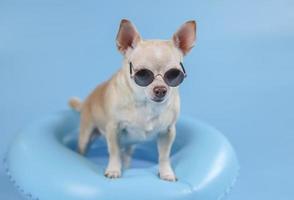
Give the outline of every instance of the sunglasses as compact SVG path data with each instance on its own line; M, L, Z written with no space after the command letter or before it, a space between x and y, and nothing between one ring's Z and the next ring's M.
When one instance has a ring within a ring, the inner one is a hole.
M134 69L132 63L132 62L129 63L130 67L130 74L131 78L133 78L136 84L140 86L145 87L151 84L155 78L156 76L160 75L168 86L173 87L175 87L181 84L187 75L186 73L183 65L181 61L180 64L182 71L176 68L172 68L165 72L164 76L163 76L160 74L154 75L154 74L151 70L144 68L137 71L133 74Z

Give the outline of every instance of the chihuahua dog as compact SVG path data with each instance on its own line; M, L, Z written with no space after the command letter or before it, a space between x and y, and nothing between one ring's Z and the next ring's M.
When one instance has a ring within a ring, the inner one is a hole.
M124 56L122 68L107 81L97 86L95 90L82 102L77 98L72 98L69 102L70 106L81 113L80 130L78 142L78 147L79 153L84 154L93 135L97 134L105 136L109 155L109 159L107 167L105 171L105 176L109 178L117 178L121 176L122 166L129 164L135 143L156 137L159 155L159 177L164 180L171 181L176 181L176 177L169 160L171 148L175 138L176 132L175 126L180 108L180 101L178 87L186 77L186 73L183 64L183 58L192 48L196 38L196 21L189 21L183 24L173 36L171 40L143 40L134 26L129 20L123 19L120 24L116 40L117 48Z

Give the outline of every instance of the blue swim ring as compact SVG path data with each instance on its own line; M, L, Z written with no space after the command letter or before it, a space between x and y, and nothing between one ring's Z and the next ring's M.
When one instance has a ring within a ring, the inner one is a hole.
M219 131L204 123L187 117L180 118L177 124L177 136L173 146L171 158L173 167L178 177L178 182L167 182L159 179L157 175L157 149L154 141L139 145L135 153L131 168L124 170L122 178L113 180L105 178L103 174L107 161L107 154L105 141L99 139L92 144L85 158L75 152L79 120L79 114L74 111L62 111L39 120L23 129L14 140L10 147L4 160L7 174L12 182L27 199L46 200L116 200L120 199L137 200L212 200L222 199L230 190L238 175L239 167L236 155L232 147L228 141Z

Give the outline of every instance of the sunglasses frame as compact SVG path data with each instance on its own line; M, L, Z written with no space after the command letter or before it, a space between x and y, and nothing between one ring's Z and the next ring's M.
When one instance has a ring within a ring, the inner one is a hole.
M181 71L181 70L180 70L176 68L172 68L166 71L163 76L160 74L155 75L151 70L144 68L139 70L133 74L133 71L135 71L133 66L132 62L129 62L130 70L130 76L133 80L135 75L138 71L145 69L151 72L152 72L153 76L152 82L151 82L147 85L146 86L142 86L142 87L146 87L151 84L158 75L160 75L164 80L166 82L164 78L166 73L167 72L172 69L176 69L180 71ZM185 69L182 62L180 62L180 67L181 65L182 71L183 75L184 73L184 78L188 77L187 76ZM170 86L173 87L177 87L175 86ZM167 83L166 83L166 84L170 85ZM181 84L180 82L179 86Z

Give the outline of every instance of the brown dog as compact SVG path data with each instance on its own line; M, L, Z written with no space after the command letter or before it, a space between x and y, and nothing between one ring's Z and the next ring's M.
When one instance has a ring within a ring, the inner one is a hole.
M75 109L81 112L81 119L79 141L78 140L79 153L84 154L94 129L98 131L101 135L105 136L107 143L109 155L109 162L104 176L111 178L116 178L121 176L122 162L127 165L130 159L133 148L136 143L156 136L158 144L159 160L159 174L161 179L171 181L175 181L176 177L172 169L169 158L171 148L176 134L175 125L180 109L180 100L178 90L178 85L182 82L186 75L184 68L182 64L183 56L187 54L192 47L196 38L196 25L195 21L189 21L182 25L180 29L174 34L172 40L143 40L135 28L129 20L122 19L116 41L118 50L124 55L123 67L107 81L98 86L87 98L83 103L76 98L71 99L69 103ZM123 131L125 138L121 137Z

